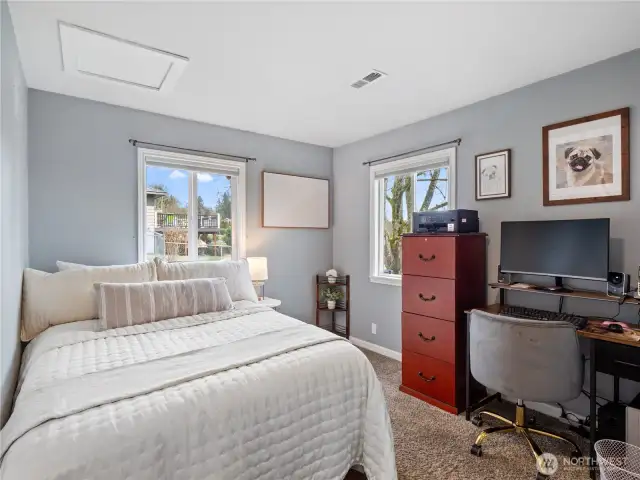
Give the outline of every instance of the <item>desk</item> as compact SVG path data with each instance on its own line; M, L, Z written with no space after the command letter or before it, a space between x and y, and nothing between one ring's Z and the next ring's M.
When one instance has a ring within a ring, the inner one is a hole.
M517 291L522 292L565 297L586 299L589 300L605 301L615 303L620 303L620 299L614 296L610 296L605 293L597 291L574 290L568 291L552 291L529 288L518 287L514 285L498 283L489 283L489 287L500 290L500 303L504 304L504 291ZM640 299L631 297L627 297L623 300L622 304L640 305Z
M610 332L601 326L602 320L590 319L586 329L576 331L578 336L589 340L589 370L590 416L591 423L590 428L590 455L592 468L590 468L591 478L595 479L596 470L594 445L597 439L596 434L597 419L596 374L598 365L596 360L597 352L604 348L610 348L616 345L621 346L621 352L630 352L635 362L630 362L620 359L619 363L621 367L627 367L626 371L621 374L612 373L611 369L617 361L614 357L603 359L602 371L613 374L615 383L614 400L618 400L618 389L617 385L620 377L640 381L640 350L636 352L628 348L640 347L640 341L636 340L632 336L619 333ZM471 412L485 405L494 399L500 398L500 394L495 394L487 397L472 405L467 393L465 417L469 421ZM468 393L471 375L470 371L469 338L467 338L466 367L466 380ZM495 304L487 307L478 309L493 314L500 314L501 304ZM469 334L469 324L470 318L468 314L467 336ZM636 331L640 334L640 330Z

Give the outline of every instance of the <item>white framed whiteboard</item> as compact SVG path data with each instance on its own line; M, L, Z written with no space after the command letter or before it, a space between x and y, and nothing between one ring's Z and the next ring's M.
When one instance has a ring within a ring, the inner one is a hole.
M262 226L269 228L296 228L329 229L329 179L307 177L262 171Z

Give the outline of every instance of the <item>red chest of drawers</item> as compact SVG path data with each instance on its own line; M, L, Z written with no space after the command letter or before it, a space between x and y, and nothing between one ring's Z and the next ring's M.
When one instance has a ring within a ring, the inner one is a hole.
M465 364L467 329L465 310L486 306L486 234L408 234L403 236L402 254L402 383L400 390L449 412L458 414L465 409Z

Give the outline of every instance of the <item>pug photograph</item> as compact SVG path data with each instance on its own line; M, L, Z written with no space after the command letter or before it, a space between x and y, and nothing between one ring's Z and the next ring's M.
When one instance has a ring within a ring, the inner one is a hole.
M542 127L542 166L544 182L542 186L543 206L549 206L624 201L630 201L630 107L622 108L548 125Z
M563 188L602 185L613 183L613 171L612 148L613 139L611 135L597 137L558 145L556 153L557 177L557 188Z

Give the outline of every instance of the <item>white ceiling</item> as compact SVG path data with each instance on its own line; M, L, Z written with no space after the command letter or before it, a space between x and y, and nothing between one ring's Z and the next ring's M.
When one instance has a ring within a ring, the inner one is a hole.
M183 118L332 147L339 146L463 106L640 47L640 3L574 3L480 4L446 3L416 4L208 3L50 2L10 2L10 7L26 79L30 87ZM63 72L57 21L63 21L188 58L190 63L173 89L165 93ZM356 91L349 85L376 68L388 74L387 78Z

